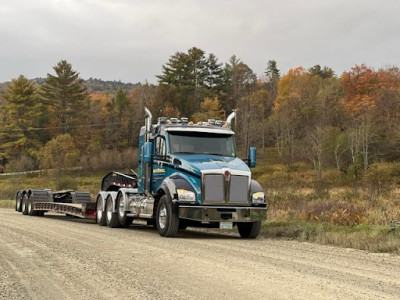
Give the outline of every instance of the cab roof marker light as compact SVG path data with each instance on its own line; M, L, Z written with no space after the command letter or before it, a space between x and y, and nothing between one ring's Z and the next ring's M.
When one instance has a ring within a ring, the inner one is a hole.
M215 119L208 119L208 123L211 125L215 125L216 122Z
M158 124L166 124L167 122L167 118L165 117L159 117L158 120Z
M170 118L171 123L175 123L174 124L178 122L178 118Z
M187 124L188 122L188 118L186 117L182 117L181 120L183 124Z

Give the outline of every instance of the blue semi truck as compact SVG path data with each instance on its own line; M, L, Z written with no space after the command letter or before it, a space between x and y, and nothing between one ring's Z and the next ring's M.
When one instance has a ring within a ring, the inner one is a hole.
M262 220L266 219L267 205L264 192L260 184L251 178L250 168L256 165L256 148L250 147L248 159L244 160L237 157L235 142L235 135L231 128L231 123L235 115L235 111L224 121L216 120L194 123L185 118L158 118L157 123L152 124L152 113L145 107L145 125L141 128L139 138L138 172L130 174L111 172L103 178L100 191L96 198L92 200L88 192L70 190L53 192L48 189L29 189L16 191L16 210L26 215L35 215L42 216L45 212L53 211L79 217L95 219L100 226L119 227L127 227L136 219L147 219L147 224L156 227L161 236L171 237L188 227L205 227L225 229L237 227L241 238L256 238L260 232Z

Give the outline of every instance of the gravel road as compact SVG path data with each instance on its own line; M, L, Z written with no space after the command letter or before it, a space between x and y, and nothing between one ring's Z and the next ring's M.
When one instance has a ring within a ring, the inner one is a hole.
M264 239L243 240L232 234L214 234L196 230L188 230L180 233L177 238L162 238L155 230L139 224L126 229L113 229L98 226L91 221L50 214L43 217L28 217L9 209L0 209L0 299L194 299L400 299L400 256L384 254L373 254L361 251L288 241Z

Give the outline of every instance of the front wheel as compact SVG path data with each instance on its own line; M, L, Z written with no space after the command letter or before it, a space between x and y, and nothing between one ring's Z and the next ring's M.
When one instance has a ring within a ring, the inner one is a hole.
M178 210L176 206L168 199L167 195L163 195L160 199L157 209L156 221L158 230L160 235L166 237L172 237L176 235L179 227L179 219Z
M261 221L255 221L257 222L239 223L237 224L238 228L238 231L242 239L243 238L254 239L259 235L261 228Z
M120 225L117 214L113 212L113 202L111 198L112 197L108 197L106 201L106 220L107 226L109 226L111 228L116 228L120 226Z

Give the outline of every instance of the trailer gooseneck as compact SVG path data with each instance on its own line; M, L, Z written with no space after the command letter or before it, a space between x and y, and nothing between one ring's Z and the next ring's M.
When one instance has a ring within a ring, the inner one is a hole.
M16 210L27 215L43 215L48 210L84 218L95 219L100 226L119 227L128 227L134 219L143 219L157 228L161 236L175 236L179 230L191 226L230 229L237 227L241 238L256 238L260 231L262 220L266 219L267 205L264 192L260 184L251 178L250 168L256 165L256 148L250 147L247 163L236 157L235 135L231 128L231 123L235 115L234 111L226 121L210 120L198 123L188 122L187 118L159 118L157 124L152 124L152 116L149 110L145 107L146 121L139 134L139 154L137 174L125 174L117 172L110 172L103 178L100 191L96 198L92 200L88 192L70 190L53 192L48 189L33 189L21 190L16 193Z

